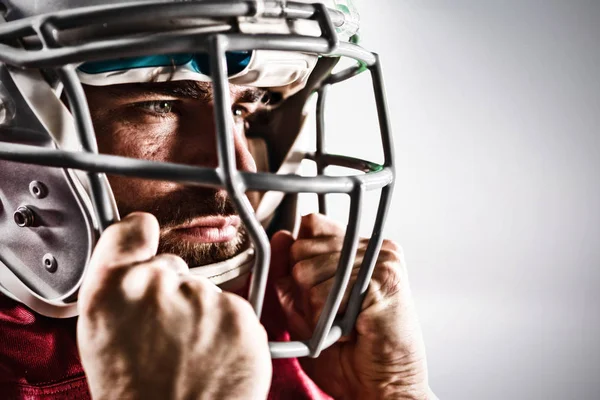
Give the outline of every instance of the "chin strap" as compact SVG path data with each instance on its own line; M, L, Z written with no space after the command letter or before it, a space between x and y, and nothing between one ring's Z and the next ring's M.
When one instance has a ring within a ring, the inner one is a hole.
M201 276L206 278L216 285L219 285L233 280L251 271L254 260L254 248L248 248L248 249L234 257L218 263L190 268L191 275Z

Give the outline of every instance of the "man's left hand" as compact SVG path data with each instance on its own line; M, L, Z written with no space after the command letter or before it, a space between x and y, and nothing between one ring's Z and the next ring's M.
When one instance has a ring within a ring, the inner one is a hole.
M429 388L424 344L412 300L404 262L400 247L393 242L384 240L372 278L353 332L349 337L343 337L335 344L322 352L318 358L300 358L301 366L320 388L337 399L367 398L436 399ZM275 234L271 240L272 252L272 277L277 277L275 284L277 295L287 318L288 326L293 340L305 340L311 337L333 283L340 257L345 233L344 229L323 215L313 214L303 217L298 237L294 239L289 232L281 231ZM344 310L368 243L368 239L361 239L359 245L351 280L340 308L341 314Z

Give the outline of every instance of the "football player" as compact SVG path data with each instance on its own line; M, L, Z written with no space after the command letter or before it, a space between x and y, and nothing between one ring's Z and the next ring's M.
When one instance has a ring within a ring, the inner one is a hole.
M0 0L0 230L0 393L2 398L186 399L191 398L360 398L431 399L424 346L409 288L400 246L381 237L394 177L392 145L378 56L357 45L359 16L351 1L304 2L240 0L212 1ZM322 145L324 104L328 87L367 71L373 78L385 164L380 164L326 153ZM316 192L325 212L325 193L347 193L351 199L351 214L347 228L318 213L297 218L297 193ZM364 191L383 190L372 238L359 238L357 230ZM301 147L308 100L316 92L318 99L317 152L308 152ZM316 177L295 176L301 159L313 160L319 172ZM328 177L323 171L332 164L354 169L355 175ZM338 72L334 68L342 56L357 62Z

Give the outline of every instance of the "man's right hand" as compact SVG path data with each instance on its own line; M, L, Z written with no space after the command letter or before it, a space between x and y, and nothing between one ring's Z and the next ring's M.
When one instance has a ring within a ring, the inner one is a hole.
M172 255L156 255L159 237L159 225L151 214L134 213L107 229L97 244L79 294L78 345L93 399L139 398L148 399L235 398L267 398L272 372L266 333L247 301L233 294L221 293L207 280L189 275L188 267L182 259Z

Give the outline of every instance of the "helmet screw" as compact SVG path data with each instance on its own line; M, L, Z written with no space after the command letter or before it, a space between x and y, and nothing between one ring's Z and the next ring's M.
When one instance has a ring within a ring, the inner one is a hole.
M53 255L49 253L48 253L43 256L43 263L45 268L48 272L52 273L56 272L57 268L57 261Z
M8 112L7 107L5 103L1 97L0 100L0 125L4 124L4 123L8 122Z
M36 198L38 199L42 199L46 197L48 192L47 188L44 183L43 183L39 181L32 181L29 185L29 189L31 194Z
M15 212L13 216L16 224L20 227L29 227L33 226L35 220L33 211L25 206L20 206Z
M7 97L7 92L1 82L0 84L0 126L9 124L15 115L15 108L14 103L8 95ZM0 19L2 15L1 9L2 4L0 1Z

